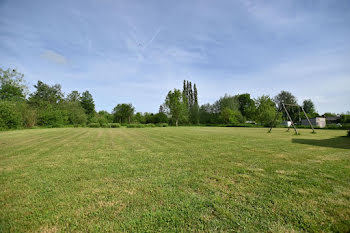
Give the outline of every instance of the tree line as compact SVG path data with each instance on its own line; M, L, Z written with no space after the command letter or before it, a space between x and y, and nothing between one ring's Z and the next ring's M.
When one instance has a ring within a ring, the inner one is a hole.
M111 112L105 111L96 111L93 97L88 90L81 93L75 90L65 96L60 84L50 85L39 80L34 86L34 90L31 94L24 79L24 75L13 69L0 69L0 129L7 129L39 126L52 127L60 127L65 125L84 126L109 127L113 124L130 124L134 123L143 124L197 125L233 124L256 123L265 126L269 126L277 122L287 119L285 113L278 111L282 103L298 104L296 97L289 92L283 91L273 98L265 94L253 100L249 93L233 95L225 95L213 103L199 105L198 98L198 90L196 84L184 79L182 90L176 89L169 91L159 109L158 113L147 113L135 112L134 106L129 103L119 103ZM316 112L313 102L305 99L303 106L310 118L320 115ZM297 108L286 106L293 120L297 121L301 116Z

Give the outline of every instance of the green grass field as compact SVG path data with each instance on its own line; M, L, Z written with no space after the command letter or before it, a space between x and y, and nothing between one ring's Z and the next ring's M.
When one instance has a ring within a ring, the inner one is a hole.
M312 231L336 231L345 232L350 230L350 138L342 137L346 131L317 130L317 134L311 134L309 130L300 130L302 135L295 135L282 129L274 129L271 134L267 134L267 129L259 128L169 127L171 128L117 129L95 129L81 128L41 129L0 132L0 232L60 232L77 231L81 232L122 231L134 232L213 231L275 232Z

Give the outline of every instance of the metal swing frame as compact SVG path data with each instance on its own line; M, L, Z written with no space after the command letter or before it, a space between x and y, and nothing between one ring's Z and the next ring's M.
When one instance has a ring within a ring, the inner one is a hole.
M299 134L296 127L295 126L294 122L290 116L290 115L286 107L287 106L299 107L298 108L298 110L302 109L303 112L308 122L312 129L312 133L315 133L314 127L313 126L304 109L302 106L294 104L288 104L282 103L282 108L286 113L288 118L291 122L292 127L293 126L295 133L295 134ZM278 115L276 114L274 121L271 127L268 132L269 134L272 130L274 124L275 124ZM281 112L281 106L278 110L278 112ZM289 131L290 127L288 125L288 130L286 131Z

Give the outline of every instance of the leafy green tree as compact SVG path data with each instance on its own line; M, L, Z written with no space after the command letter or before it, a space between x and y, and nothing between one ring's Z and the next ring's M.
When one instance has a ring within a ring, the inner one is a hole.
M61 90L61 85L57 84L51 86L42 82L43 81L38 81L36 85L33 86L37 89L34 93L30 94L29 101L31 103L35 105L40 105L40 102L47 102L51 104L57 104L61 101L63 100L64 95Z
M146 121L144 115L140 112L138 112L134 115L133 120L134 122L138 123L145 124Z
M112 123L114 119L114 118L113 114L110 113L106 111L102 110L103 111L99 111L98 114L100 116L101 116L106 119L108 123Z
M84 109L86 114L91 117L95 114L95 104L92 96L89 91L86 91L82 93L81 100L81 104Z
M309 100L304 100L303 103L303 107L305 111L305 112L310 114L315 113L316 109L315 111L315 107L314 104L311 99L307 99Z
M66 101L71 102L80 102L81 100L81 94L77 91L75 90L73 91L69 94L67 95L66 100Z
M214 110L214 106L208 103L203 105L199 108L199 119L201 124L214 124L219 122L219 113L215 112Z
M236 111L237 110L239 110L239 102L237 96L232 96L225 94L225 96L224 97L220 97L220 99L216 101L213 105L213 111L219 113L220 113L226 108Z
M160 112L154 115L154 122L152 123L168 123L168 121L169 121L167 116L164 112Z
M67 112L66 112L60 108L46 101L42 101L39 106L36 107L37 111L37 124L41 126L51 126L55 127L57 126L61 126L67 123L68 123L68 117Z
M22 126L22 118L20 113L17 108L16 103L17 102L7 101L0 101L0 129L10 129L17 128L21 126Z
M263 95L256 100L257 106L256 116L256 120L260 123L265 126L272 126L275 124L274 120L276 117L276 113L277 115L277 120L279 120L279 114L276 110L275 102L268 96L264 95Z
M0 68L0 100L24 100L26 95L28 88L25 83L24 79L24 75L18 72L14 69L10 69L4 70Z
M310 118L317 117L319 114L316 112L314 104L311 99L307 99L309 100L304 100L303 103L303 108L308 116Z
M131 121L131 117L133 116L135 109L132 105L133 104L119 104L113 109L114 121L115 123L119 122L121 123L128 122L130 125Z
M155 114L146 112L144 113L145 123L147 124L151 123L155 123L154 120L155 122L154 115Z
M344 124L350 123L350 114L342 114L340 120L341 123Z
M173 90L175 91L169 91L169 92L166 98L165 103L166 106L169 110L171 115L175 122L175 125L178 126L179 119L185 115L186 115L187 111L187 102L186 104L187 99L180 90L176 89Z
M30 94L28 102L33 107L35 107L35 114L37 118L36 120L38 125L47 126L59 126L68 123L68 118L67 111L64 110L63 105L63 99L64 95L61 90L61 85L57 84L51 86L40 81L38 81L36 85L33 86L37 89L31 94Z
M74 101L70 102L68 102L64 103L62 107L65 111L68 118L68 122L69 124L78 125L86 125L87 121L87 116L84 109L81 105L80 102Z
M247 94L242 94L237 96L238 98L239 106L239 110L242 114L245 117L250 120L251 120L254 118L254 114L256 109L254 100L250 98L250 94L246 93Z
M221 118L223 123L226 124L232 124L243 123L244 121L244 119L241 113L237 110L233 110L229 108L225 108L221 111L220 116Z
M37 121L37 111L35 107L30 105L24 101L16 101L15 103L16 107L16 111L21 114L22 118L22 125L25 127L34 127Z
M290 104L297 105L297 98L289 92L287 91L281 91L279 94L274 97L274 101L278 106L278 108L282 110L282 103L287 104ZM287 105L286 108L290 115L293 120L294 121L296 121L298 119L298 115L299 111L298 107L289 106ZM286 121L288 119L287 115L284 110L283 113L283 117Z
M334 117L338 115L335 113L326 112L325 114L324 112L324 116L327 117Z
M103 115L97 114L97 120L101 127L107 127L109 122L108 123L108 119L104 116L106 115Z

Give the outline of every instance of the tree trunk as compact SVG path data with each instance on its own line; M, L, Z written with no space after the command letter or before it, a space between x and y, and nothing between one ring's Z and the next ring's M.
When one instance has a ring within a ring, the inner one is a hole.
M176 128L178 125L178 119L176 119Z
M130 123L130 115L128 119L129 121L129 125Z

